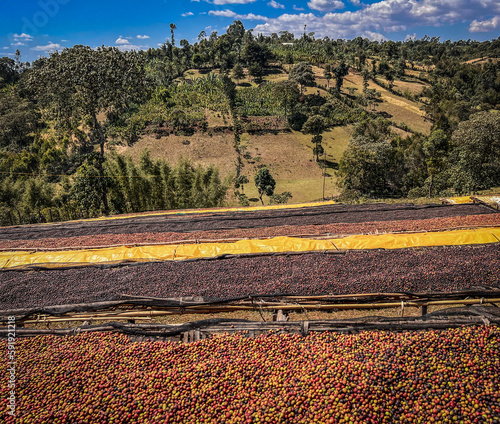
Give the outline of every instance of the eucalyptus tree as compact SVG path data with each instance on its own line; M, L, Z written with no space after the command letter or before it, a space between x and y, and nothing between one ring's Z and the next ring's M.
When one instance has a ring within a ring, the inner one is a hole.
M25 80L26 89L32 95L47 118L55 120L57 125L70 129L75 129L82 125L91 144L99 144L100 159L98 163L99 177L104 178L105 145L107 140L106 125L112 117L118 115L129 108L132 103L139 103L145 99L152 85L144 72L145 59L143 55L132 52L123 52L113 47L103 47L95 49L85 46L79 45L51 54L49 58L42 58L35 62L33 68L27 72ZM106 185L102 185L101 199L105 214L109 213Z

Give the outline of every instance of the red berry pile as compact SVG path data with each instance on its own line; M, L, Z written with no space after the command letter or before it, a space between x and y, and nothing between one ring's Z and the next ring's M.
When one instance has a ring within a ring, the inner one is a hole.
M0 384L0 421L7 423L245 423L269 422L274 423L431 423L500 423L500 329L496 327L469 328L441 331L392 333L384 332L365 332L354 335L323 333L309 336L270 334L251 339L238 334L218 336L190 344L166 342L130 342L126 336L95 333L61 338L39 337L17 341L16 389L17 415L15 421L7 412L8 387ZM0 374L7 375L7 361L0 361ZM6 349L6 341L1 341L2 351Z

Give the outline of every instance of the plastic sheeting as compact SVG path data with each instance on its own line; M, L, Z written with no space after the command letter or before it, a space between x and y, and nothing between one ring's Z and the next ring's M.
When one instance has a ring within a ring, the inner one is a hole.
M287 209L305 208L323 206L336 204L336 201L326 201L324 202L315 202L295 204L286 204L263 206L240 207L226 208L196 209L176 210L153 213L142 213L104 217L81 220L79 221L92 221L111 220L132 218L139 217L164 216L171 215L196 214L231 212L248 212L264 210Z
M472 230L462 230L439 232L368 235L358 235L341 238L318 240L284 237L278 237L270 239L242 240L232 243L211 243L149 246L103 248L99 249L47 252L0 252L0 269L17 268L37 266L50 267L77 266L95 264L113 264L127 262L165 261L215 257L222 255L233 255L259 253L298 252L336 250L379 249L395 249L419 247L483 244L500 242L500 228L495 227Z
M442 199L445 202L451 204L464 204L473 203L473 201L470 196L464 196L462 197L453 197Z
M476 200L480 202L492 205L500 206L500 195L496 195L492 196L473 196L473 200Z

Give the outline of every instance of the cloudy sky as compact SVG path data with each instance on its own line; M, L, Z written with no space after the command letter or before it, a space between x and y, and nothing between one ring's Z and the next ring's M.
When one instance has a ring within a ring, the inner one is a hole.
M170 37L169 23L173 22L177 25L176 38L177 42L184 38L193 44L201 31L224 33L226 28L235 19L241 20L247 29L266 34L287 30L299 36L305 31L314 32L316 37L345 38L364 37L374 40L403 40L409 37L440 36L442 40L474 39L482 41L500 37L500 0L246 0L122 0L118 1L98 0L22 0L3 3L0 18L0 56L12 56L16 49L20 50L24 60L33 60L52 51L79 44L94 46L116 46L122 49L145 49L158 46Z

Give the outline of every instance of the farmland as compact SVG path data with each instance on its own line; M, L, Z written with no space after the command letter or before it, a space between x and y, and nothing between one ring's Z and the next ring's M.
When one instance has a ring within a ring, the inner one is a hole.
M87 323L74 323L73 331L80 329L85 333L60 337L50 335L22 338L17 342L18 420L31 423L105 420L109 422L194 422L262 422L419 422L423 419L438 422L498 422L500 414L498 407L500 329L494 325L405 332L371 331L293 333L288 323L273 322L275 330L256 334L238 331L238 325L252 325L248 320L270 317L256 306L245 314L231 313L220 302L238 298L293 296L298 300L310 296L367 295L371 293L453 293L500 289L500 252L498 243L448 247L360 250L267 255L236 255L203 260L155 262L98 267L91 265L58 269L3 269L0 274L0 310L17 309L38 311L37 318L16 331L56 331L70 324L58 323L39 326L40 313L58 305L86 310L85 304L99 312L97 303L125 299L201 299L218 304L224 318L219 320L217 314L193 315L206 324L232 319L231 334L215 334L191 343L151 338L135 340L125 334L93 332ZM407 233L418 231L446 231L461 228L498 227L500 214L487 206L474 204L442 205L382 204L356 205L326 204L245 211L183 211L53 224L0 228L1 248L42 249L172 242L188 243L194 239L213 240L298 235ZM313 323L316 315L324 323L341 313L314 312L314 305L289 315L290 319ZM130 324L132 333L173 319L160 317L155 320L145 317L147 325ZM190 318L173 316L174 327ZM13 422L3 409L4 422Z
M238 20L226 27L226 34L200 32L194 44L178 37L176 24L170 23L170 38L158 48L130 49L133 36L119 36L120 48L77 45L24 65L17 54L0 60L0 345L10 361L0 361L0 370L10 383L0 385L1 423L262 423L500 423L500 203L494 187L500 187L499 40L442 42L437 37L402 42L316 38L314 31L297 38L287 31L255 35ZM24 33L13 36L20 46L34 38ZM228 10L209 13L214 20L233 13ZM190 7L233 2L193 2ZM135 36L144 44L151 36ZM286 8L273 0L268 6Z

